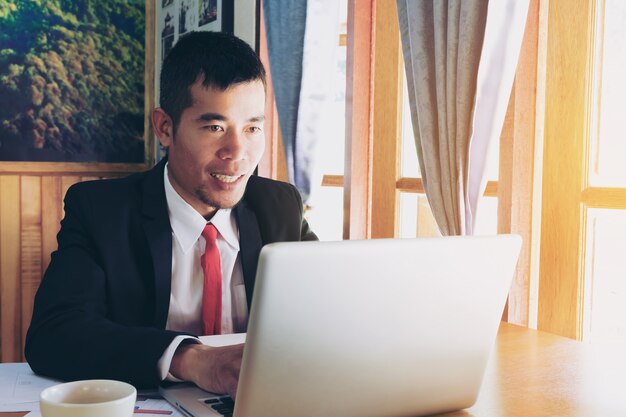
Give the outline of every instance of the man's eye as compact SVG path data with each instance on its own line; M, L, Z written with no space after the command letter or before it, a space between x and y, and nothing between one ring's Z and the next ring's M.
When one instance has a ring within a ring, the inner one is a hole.
M259 133L263 130L259 127L255 126L251 126L249 129L250 132L253 133Z
M209 126L204 126L204 128L202 128L211 132L218 132L223 131L223 128L221 126L217 125L207 125Z

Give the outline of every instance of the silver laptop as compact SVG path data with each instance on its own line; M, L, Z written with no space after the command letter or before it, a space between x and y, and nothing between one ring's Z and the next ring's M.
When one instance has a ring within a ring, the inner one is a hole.
M495 236L406 239L387 239L360 241L279 243L265 246L261 253L234 413L234 417L380 417L425 415L467 408L476 401L487 361L494 343L521 244L520 236L500 235ZM163 396L187 415L196 417L229 415L227 399L185 384L161 389ZM242 341L242 336L229 336L234 341Z

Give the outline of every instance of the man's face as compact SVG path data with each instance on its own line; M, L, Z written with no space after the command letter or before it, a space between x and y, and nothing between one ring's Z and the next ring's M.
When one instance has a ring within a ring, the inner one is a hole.
M210 86L206 88L198 81L190 87L192 105L183 111L175 133L171 128L171 119L165 115L164 134L160 134L159 126L155 126L162 145L168 149L168 162L169 178L175 190L193 207L201 214L207 218L220 208L229 208L238 203L243 196L248 179L259 162L265 148L264 123L265 91L262 82L258 81L235 84L223 92Z

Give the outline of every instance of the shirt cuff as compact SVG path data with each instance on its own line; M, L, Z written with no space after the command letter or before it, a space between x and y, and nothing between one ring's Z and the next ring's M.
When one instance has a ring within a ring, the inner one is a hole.
M172 360L176 350L183 341L188 340L192 343L202 343L196 337L180 335L175 337L168 347L164 352L159 360L157 364L159 375L161 380L165 380L175 382L181 382L183 381L175 377L169 372Z

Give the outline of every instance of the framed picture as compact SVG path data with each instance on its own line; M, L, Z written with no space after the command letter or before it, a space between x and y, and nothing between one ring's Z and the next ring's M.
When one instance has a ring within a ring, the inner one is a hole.
M156 66L155 70L157 82L160 75L160 67L166 55L181 36L191 31L220 31L234 33L234 2L230 0L158 0L159 4L156 15L158 24L157 30ZM158 100L158 81L155 86Z
M154 26L155 6L152 0L76 0L72 2L13 2L0 5L0 172L118 172L144 170L154 164L154 137L149 120L149 113L154 106L154 84L155 30Z

